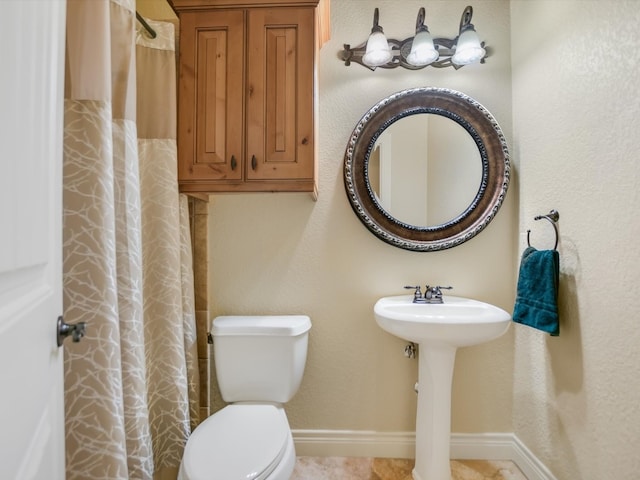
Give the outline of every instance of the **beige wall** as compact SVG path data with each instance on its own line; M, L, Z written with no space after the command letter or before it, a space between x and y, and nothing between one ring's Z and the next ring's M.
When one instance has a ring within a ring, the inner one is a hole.
M381 24L390 38L412 36L417 12L424 2L417 0L380 0L372 1L332 0L332 39L321 50L319 74L319 135L320 189L317 203L306 194L244 194L211 196L210 206L210 314L307 313L313 321L307 367L300 391L287 408L293 429L344 429L412 432L415 427L415 395L413 387L417 377L417 362L403 357L404 342L380 330L373 317L372 306L380 296L405 293L403 285L429 283L455 286L453 293L491 302L511 311L514 299L517 216L516 188L512 190L497 217L477 238L448 251L423 253L409 252L387 245L370 234L353 213L345 194L342 176L343 159L348 137L360 117L381 98L401 89L419 86L442 86L462 91L479 101L493 113L511 140L511 109L509 5L508 1L483 1L475 7L474 22L481 35L495 52L485 65L465 67L459 70L430 68L413 72L402 69L372 72L357 64L347 67L337 58L344 43L359 44L367 39L376 5L381 10ZM511 332L496 342L459 351L454 379L453 426L454 432L513 432L512 411L514 340ZM426 18L433 35L455 36L466 1L429 2Z
M167 2L167 0L136 0L136 9L143 17L156 20L164 20L175 21L177 18L174 11Z
M562 480L589 480L638 478L640 465L640 299L637 292L640 281L640 258L637 245L640 234L640 223L637 216L640 205L640 135L638 81L640 74L639 4L635 1L511 1L512 17L514 156L518 164L520 183L520 233L531 227L540 237L551 227L534 224L533 217L554 207L560 211L561 255L561 334L555 339L524 328L516 328L513 397L515 434Z

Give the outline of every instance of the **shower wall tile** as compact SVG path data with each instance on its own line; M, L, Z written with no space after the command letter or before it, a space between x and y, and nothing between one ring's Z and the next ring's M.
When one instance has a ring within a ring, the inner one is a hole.
M203 311L195 311L196 319L196 327L198 346L198 356L200 359L207 360L209 359L209 347L208 340L207 336L209 331L208 327L209 323L209 313L208 309Z
M208 206L208 201L199 199L200 198L191 197L194 201L194 214L199 215L199 214L207 216L208 214L209 204Z
M208 240L208 202L191 196L189 201L191 233L193 256L194 286L194 295L196 314L196 325L198 345L198 361L200 381L200 419L206 419L210 413L210 376L209 347L207 340L209 312L208 297L208 271L209 263Z
M200 407L201 409L205 408L208 409L210 404L209 380L210 376L210 371L209 362L203 359L199 359L198 363L199 367L200 381L201 385L200 392ZM204 416L200 416L203 421L208 415Z
M194 260L195 302L195 306L196 310L203 311L208 309L208 270L209 266L208 243L208 215L205 213L195 213L193 219L193 240ZM199 203L206 203L196 199L196 205ZM201 211L199 207L196 207L195 212Z
M201 421L202 421L210 416L210 408L208 407L201 407L200 410L200 417Z

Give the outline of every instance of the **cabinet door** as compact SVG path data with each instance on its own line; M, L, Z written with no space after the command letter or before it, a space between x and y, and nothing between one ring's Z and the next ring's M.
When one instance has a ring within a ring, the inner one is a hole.
M179 179L182 186L190 182L242 180L243 162L243 95L244 11L239 9L202 12L189 12L181 14L179 117L178 135L179 153Z
M270 8L248 10L247 73L246 95L247 107L247 180L297 180L314 179L314 60L315 51L314 32L315 20L313 8Z

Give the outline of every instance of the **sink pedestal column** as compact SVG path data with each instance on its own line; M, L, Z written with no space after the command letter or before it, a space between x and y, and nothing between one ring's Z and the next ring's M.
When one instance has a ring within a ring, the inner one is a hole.
M418 396L416 426L416 453L415 467L412 473L415 480L451 480L450 459L451 397L452 378L456 352L457 348L446 345L434 345L420 344L419 359Z

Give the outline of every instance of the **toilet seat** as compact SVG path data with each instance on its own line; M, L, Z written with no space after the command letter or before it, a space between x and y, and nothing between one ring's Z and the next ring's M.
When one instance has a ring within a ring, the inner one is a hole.
M226 407L208 418L194 430L186 446L181 467L181 480L264 480L273 472L284 456L290 434L289 426L283 411L274 405L244 404L234 404Z

